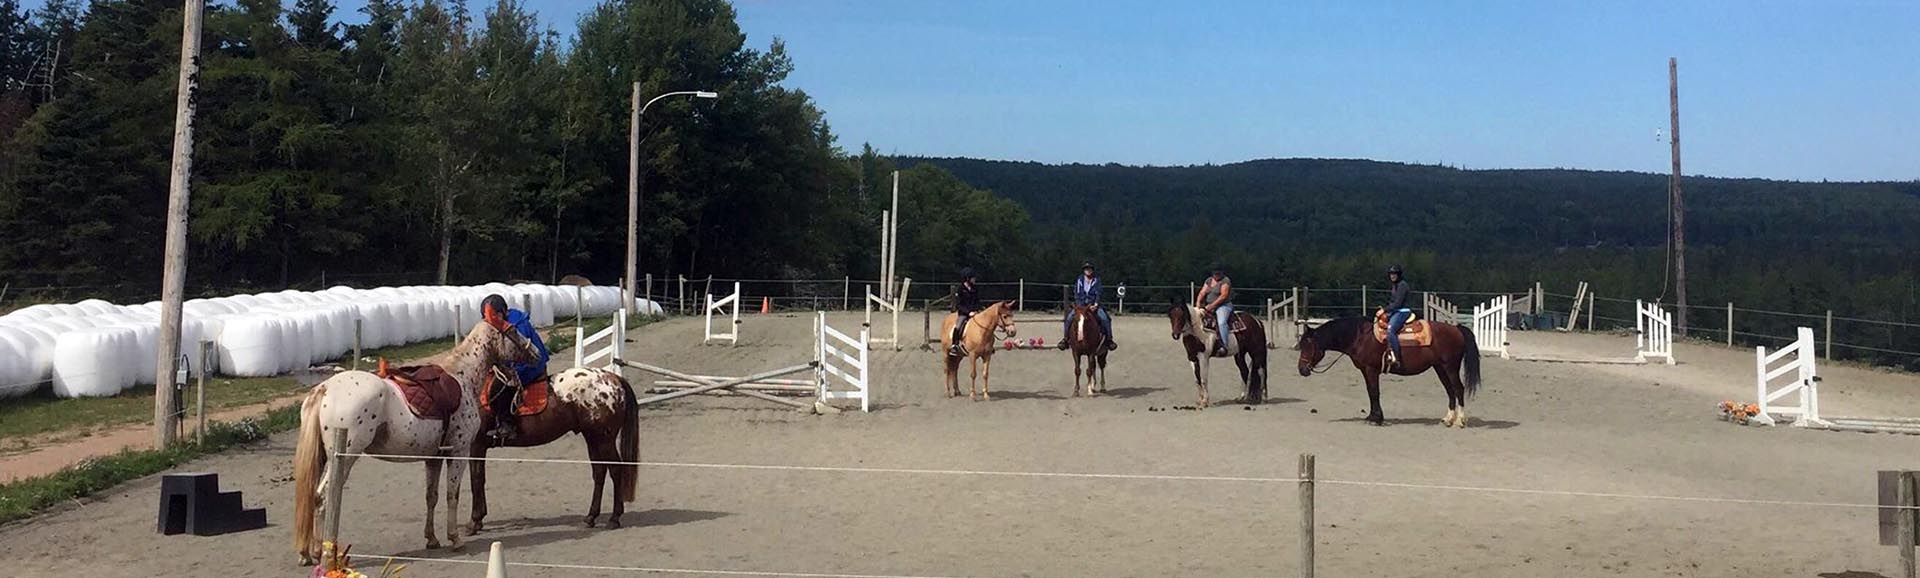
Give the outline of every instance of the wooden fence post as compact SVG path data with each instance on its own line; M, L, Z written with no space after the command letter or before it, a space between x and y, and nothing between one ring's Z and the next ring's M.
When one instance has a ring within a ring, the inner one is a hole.
M1830 361L1833 359L1831 352L1832 345L1833 321L1832 322L1833 315L1831 310L1827 310L1825 317L1825 332L1824 336L1825 346L1825 358Z
M341 454L347 449L347 430L342 428L334 430L326 477L328 484L325 489L324 539L339 546L339 529L341 513L341 501L343 493L344 479L340 472L345 459Z
M1913 471L1903 471L1899 474L1898 485L1898 503L1901 509L1897 513L1897 537L1902 567L1902 576L1909 578L1916 578L1915 537L1915 479Z
M1732 302L1728 302L1727 307L1727 321L1726 325L1727 337L1727 346L1733 347L1734 331L1734 307Z
M1315 506L1314 498L1315 456L1311 454L1300 454L1299 459L1299 506L1301 518L1300 537L1301 554L1300 559L1300 575L1304 578L1313 578L1315 574L1315 547L1316 543L1314 514Z
M351 369L357 371L360 367L360 360L362 356L363 338L363 318L356 317L354 321L353 350L353 357L351 361Z

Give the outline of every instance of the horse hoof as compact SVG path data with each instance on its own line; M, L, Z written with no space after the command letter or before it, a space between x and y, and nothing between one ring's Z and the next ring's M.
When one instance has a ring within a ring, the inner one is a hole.
M459 541L451 544L449 549L454 552L465 552L465 545L464 541Z
M427 542L426 549L429 550L437 550L442 547L441 543L437 540L430 540Z
M597 526L597 517L593 516L589 516L586 520L586 525L589 529Z
M623 527L622 523L618 517L616 517L609 520L608 525L608 529L618 529Z

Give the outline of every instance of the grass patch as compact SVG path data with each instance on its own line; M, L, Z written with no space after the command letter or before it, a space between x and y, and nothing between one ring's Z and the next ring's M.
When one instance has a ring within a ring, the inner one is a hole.
M187 461L243 444L261 440L275 433L298 428L299 406L291 406L269 412L259 420L251 418L234 423L218 422L209 424L207 437L202 443L183 442L162 450L126 450L114 455L91 459L47 476L20 480L0 486L0 524L25 518L53 506L104 491L122 483L171 469Z
M57 433L80 434L89 429L139 423L150 423L153 413L154 389L150 386L136 388L114 397L59 399L44 389L34 395L0 404L0 449L11 449L12 442L26 443L29 439ZM290 376L256 378L235 378L217 377L209 379L206 393L209 412L261 403L296 393L306 388ZM190 408L194 390L190 383L186 392Z
M555 324L550 338L545 341L549 350L555 357L559 357L559 352L574 347L574 323ZM581 325L586 335L591 335L613 325L616 316L608 316L584 319ZM660 321L663 317L652 315L636 315L628 317L628 329L633 330Z

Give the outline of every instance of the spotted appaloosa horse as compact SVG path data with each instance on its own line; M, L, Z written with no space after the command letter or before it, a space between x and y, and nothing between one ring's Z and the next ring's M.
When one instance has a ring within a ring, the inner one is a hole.
M317 513L329 484L344 484L356 457L342 457L340 471L328 471L327 462L332 453L410 456L386 461L425 461L427 514L424 528L428 549L440 548L432 519L440 487L436 483L447 457L468 458L481 421L476 391L490 367L507 362L534 362L538 358L530 342L507 324L479 322L454 349L444 370L460 382L462 400L457 410L445 420L418 418L396 387L374 373L354 370L340 373L315 386L302 402L299 436L294 461L295 509L294 544L304 564L312 564L320 555ZM467 469L456 464L446 469L448 541L457 549L464 543L457 525L461 477ZM346 447L332 447L331 431L346 430Z
M1412 376L1431 370L1435 371L1447 392L1449 409L1441 424L1462 429L1467 426L1466 400L1476 393L1481 381L1479 349L1470 328L1458 325L1431 323L1432 341L1430 346L1402 346L1402 359L1389 371L1395 375ZM1370 402L1367 420L1375 425L1383 425L1385 419L1381 408L1379 379L1383 369L1387 345L1375 337L1373 319L1358 317L1344 317L1331 320L1317 327L1305 327L1296 346L1300 353L1299 370L1302 376L1310 376L1329 350L1346 354L1363 376Z
M581 433L587 444L593 482L593 495L585 524L592 528L601 512L602 489L610 477L613 483L613 510L608 522L610 527L620 528L625 505L634 501L638 459L638 407L632 386L616 371L597 368L572 368L554 375L549 379L550 396L544 410L517 418L518 435L508 440L505 445L511 447L532 447L554 442L569 433ZM480 532L487 512L486 465L485 460L473 460L471 464L473 500L470 534ZM473 456L484 458L494 441L486 435L475 438ZM511 371L499 371L500 378L517 379ZM483 417L486 429L492 428L491 413Z

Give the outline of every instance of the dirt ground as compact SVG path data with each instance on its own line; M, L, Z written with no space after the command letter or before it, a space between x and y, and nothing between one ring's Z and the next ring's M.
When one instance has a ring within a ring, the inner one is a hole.
M1225 403L1242 393L1230 363L1213 366L1215 406L1203 412L1165 410L1195 401L1190 372L1161 317L1118 318L1120 349L1111 359L1110 396L1073 400L1066 353L1017 350L996 355L994 402L943 398L938 357L920 350L875 352L876 411L812 417L750 399L697 397L650 407L643 415L644 459L654 462L1232 476L1291 478L1303 451L1317 455L1318 568L1327 576L1870 576L1895 574L1897 552L1878 545L1874 509L1645 500L1332 483L1342 481L1872 504L1875 469L1920 469L1920 437L1733 426L1715 418L1718 401L1753 397L1752 352L1681 343L1678 366L1606 366L1485 360L1485 385L1471 406L1471 429L1444 429L1445 395L1434 377L1388 378L1384 391L1388 428L1359 422L1367 398L1349 365L1303 379L1292 350L1273 351L1271 404L1251 409ZM462 553L422 550L422 467L362 461L348 483L343 533L355 552L483 561L487 541L502 541L512 562L744 572L941 576L1269 576L1295 574L1299 550L1297 489L1293 483L1040 478L653 467L641 469L641 496L623 529L586 529L581 523L589 492L585 466L501 463L491 467L492 526ZM215 538L163 537L153 531L158 478L131 483L100 499L0 529L0 567L21 576L304 575L289 547L291 434L256 447L202 460L189 469L220 473L224 487L245 491L248 506L268 508L272 527ZM803 362L811 357L810 318L804 314L747 317L739 346L699 346L700 319L671 320L637 332L637 359L677 369L738 375ZM1920 415L1915 376L1825 365L1823 411L1838 415ZM1632 337L1515 332L1516 351L1630 357ZM545 448L498 451L495 456L584 458L577 436ZM476 564L414 563L409 577L479 576ZM513 576L615 576L623 572L515 567ZM1023 317L1021 336L1059 337L1058 321ZM858 316L835 314L836 328L858 329Z

